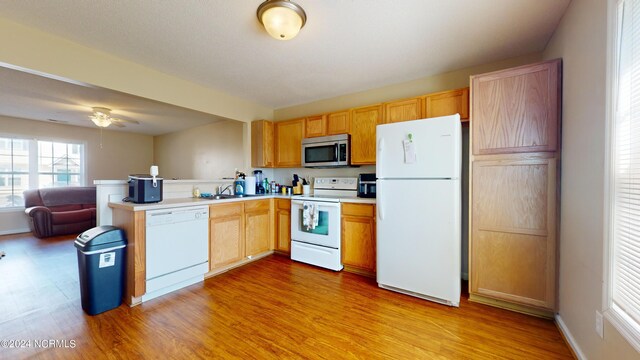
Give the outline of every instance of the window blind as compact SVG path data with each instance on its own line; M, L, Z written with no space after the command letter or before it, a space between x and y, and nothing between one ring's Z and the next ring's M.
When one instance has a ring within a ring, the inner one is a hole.
M614 89L616 109L612 131L612 158L613 172L612 221L613 225L611 255L611 298L612 308L636 331L640 329L640 0L625 0L620 2L618 9L618 31L616 51L617 69L617 89Z

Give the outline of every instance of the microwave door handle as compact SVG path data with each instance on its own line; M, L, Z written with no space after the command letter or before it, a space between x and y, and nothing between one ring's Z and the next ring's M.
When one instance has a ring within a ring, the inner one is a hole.
M340 144L336 143L334 145L334 151L335 161L339 161L339 145Z

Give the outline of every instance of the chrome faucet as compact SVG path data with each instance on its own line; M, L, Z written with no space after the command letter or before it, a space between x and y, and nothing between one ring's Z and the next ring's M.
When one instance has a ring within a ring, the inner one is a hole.
M217 194L222 194L226 191L229 190L229 194L232 195L233 195L233 191L232 190L233 184L230 184L223 188L223 185L219 185Z

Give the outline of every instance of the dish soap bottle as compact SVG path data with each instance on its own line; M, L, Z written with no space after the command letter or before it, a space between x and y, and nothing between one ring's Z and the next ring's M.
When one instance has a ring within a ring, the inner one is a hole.
M240 172L239 172L236 179L234 183L234 194L237 195L244 195L245 181L245 174Z

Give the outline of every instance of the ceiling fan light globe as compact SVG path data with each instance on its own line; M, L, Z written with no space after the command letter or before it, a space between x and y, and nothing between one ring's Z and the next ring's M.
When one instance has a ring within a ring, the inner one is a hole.
M109 117L102 113L96 113L96 114L89 116L89 117L94 124L99 127L104 127L104 128L108 127L111 123L111 121Z

